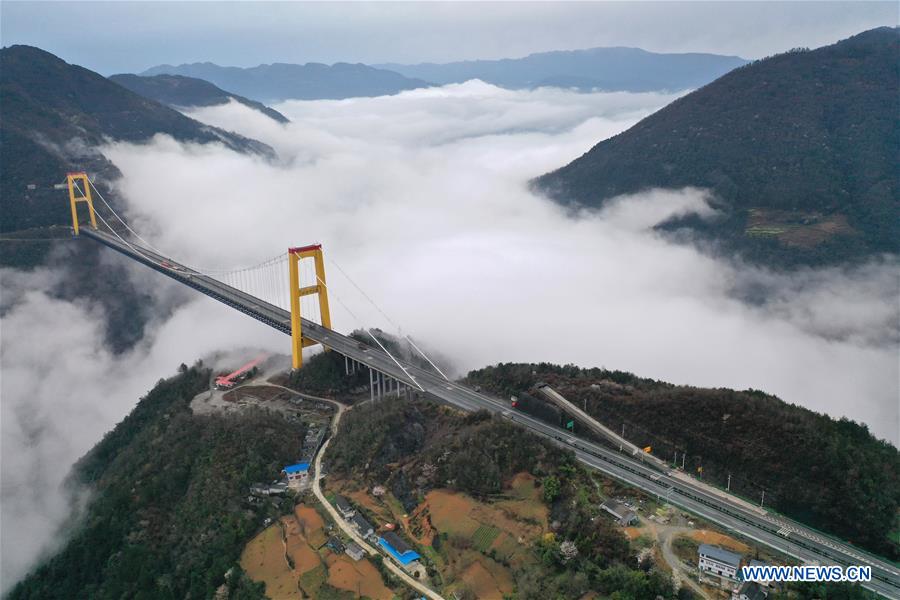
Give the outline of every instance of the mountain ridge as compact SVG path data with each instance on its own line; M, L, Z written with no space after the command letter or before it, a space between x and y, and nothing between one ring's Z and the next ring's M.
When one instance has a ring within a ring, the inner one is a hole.
M88 69L67 63L53 54L32 46L14 45L0 50L0 101L3 107L3 118L0 124L0 153L4 167L0 176L0 187L4 191L0 204L4 217L0 230L7 231L64 224L70 221L67 205L52 186L63 180L67 171L89 171L108 181L120 176L118 170L96 149L108 140L142 143L160 133L169 135L181 142L220 143L235 151L274 157L274 150L260 142L195 121L173 109L139 95Z
M900 50L898 28L877 28L815 50L799 49L750 63L671 103L624 132L602 141L571 163L533 180L531 187L564 204L600 209L609 198L653 188L699 187L712 190L722 217L714 222L687 219L682 224L755 262L787 266L802 264L826 264L900 251L900 226L895 216L900 212L900 184L896 177L896 157L900 151L900 127L896 119L900 106L897 66Z
M395 63L378 64L374 66L395 71L409 77L418 77L441 85L477 79L503 87L515 89L549 86L573 88L583 91L674 91L692 88L706 83L732 69L748 63L744 58L706 53L657 53L637 48L618 46L571 50L562 50L534 53L518 58L458 61L447 63L422 63L410 65Z
M268 63L246 68L240 67L222 66L209 62L200 62L177 65L158 65L140 72L140 76L150 76L163 74L187 76L204 80L224 89L263 103L295 99L300 100L338 99L392 95L403 91L431 86L428 82L409 78L394 72L376 68L360 63L336 63L329 65L318 63L295 64L289 63Z
M109 76L110 80L140 95L175 108L216 106L226 104L232 100L264 114L277 122L284 124L290 122L284 115L268 106L222 89L205 80L179 75L162 74L153 76L143 76L124 73Z

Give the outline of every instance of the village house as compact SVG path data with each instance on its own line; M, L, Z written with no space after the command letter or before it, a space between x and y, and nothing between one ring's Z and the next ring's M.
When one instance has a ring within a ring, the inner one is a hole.
M736 580L738 572L740 568L742 559L741 555L719 547L707 544L701 544L698 550L699 557L698 568L701 574L705 573L732 580Z
M401 538L394 531L389 531L378 539L378 544L399 563L406 570L411 573L417 573L421 564L419 562L420 556Z
M341 495L336 495L335 497L334 504L338 511L345 520L349 520L356 512L352 505L348 502L346 498Z
M309 465L308 461L285 466L282 472L287 477L287 484L289 488L298 491L308 488L309 484Z
M355 561L359 561L365 556L365 552L362 547L354 542L349 542L346 546L345 552Z
M359 514L355 514L350 521L351 526L365 539L368 538L374 534L374 530L371 524Z
M638 524L639 520L635 512L623 504L615 500L609 499L601 504L601 508L613 517L620 526L625 527Z
M749 581L745 581L736 589L732 595L732 600L765 600L767 596L767 593L763 587L758 583Z

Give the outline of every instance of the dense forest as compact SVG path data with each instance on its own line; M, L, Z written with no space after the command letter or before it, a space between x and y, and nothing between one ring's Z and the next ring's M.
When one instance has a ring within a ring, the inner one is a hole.
M800 49L764 59L736 69L709 84L673 102L621 134L601 142L575 161L535 180L535 186L558 201L599 208L611 197L656 187L675 188L690 186L711 189L720 217L712 221L688 220L676 225L687 226L756 262L773 266L828 263L900 251L900 203L900 181L897 177L897 157L900 152L900 105L898 63L900 59L900 34L897 28L884 27L868 31L838 43L811 51Z
M685 469L724 488L731 473L731 489L759 504L765 489L765 504L789 516L894 560L900 557L900 547L888 534L896 529L900 505L900 453L890 443L874 438L865 426L845 419L836 420L755 390L707 389L672 385L623 372L543 364L506 364L470 372L466 381L505 396L532 389L539 382L545 382L606 425L618 430L624 425L626 437L639 446L652 446L655 455L668 460L686 455Z
M243 501L250 483L276 478L284 465L298 456L304 433L301 425L290 423L277 414L259 410L235 416L193 416L188 404L195 394L208 387L210 371L199 367L183 368L181 374L161 382L141 400L133 412L106 435L73 469L72 484L91 491L91 501L60 552L36 569L10 592L10 599L134 598L139 599L211 598L220 587L228 598L246 600L263 598L262 587L243 576L237 563L244 544L260 529L263 520L273 508L247 504Z

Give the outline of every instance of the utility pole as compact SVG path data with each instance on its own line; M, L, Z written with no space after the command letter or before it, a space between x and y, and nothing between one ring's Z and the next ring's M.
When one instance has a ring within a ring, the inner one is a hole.
M726 491L730 491L730 485L731 477L731 473L728 473L728 477L727 482Z
M683 471L685 467L685 463L686 453L683 453L682 460L682 469Z
M763 507L764 503L765 494L765 490L763 488L762 493L762 497L760 505L760 507Z

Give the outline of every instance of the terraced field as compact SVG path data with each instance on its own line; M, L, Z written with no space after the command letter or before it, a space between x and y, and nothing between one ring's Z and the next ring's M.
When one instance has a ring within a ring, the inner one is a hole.
M495 527L485 525L481 525L476 530L473 536L473 546L478 550L486 553L500 533L499 529Z

